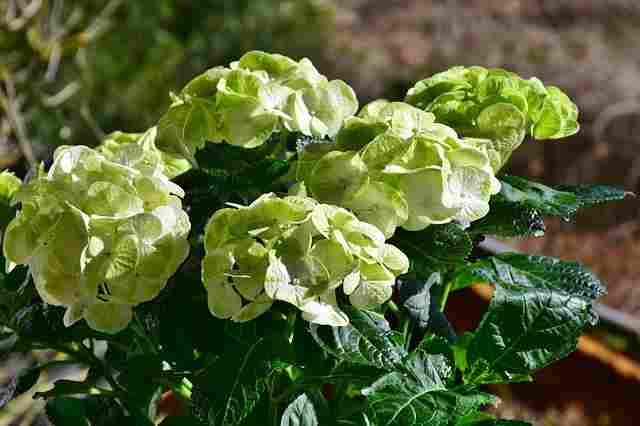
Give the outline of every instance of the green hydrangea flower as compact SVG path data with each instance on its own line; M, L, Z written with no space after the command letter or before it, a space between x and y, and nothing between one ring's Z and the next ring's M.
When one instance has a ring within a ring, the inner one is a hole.
M195 152L207 142L226 142L233 145L251 148L261 145L275 132L284 130L300 132L306 135L320 137L335 136L346 118L356 113L358 104L354 90L341 80L329 80L318 72L307 58L297 62L285 56L252 50L228 67L216 67L195 78L185 86L159 123L159 148L180 155L193 161Z
M379 305L389 299L396 276L406 272L409 266L407 257L396 248L385 243L384 234L374 226L359 220L347 210L327 204L321 204L310 198L299 196L278 197L267 193L248 206L237 206L220 210L213 215L206 228L205 237L206 255L202 264L203 281L207 290L210 311L214 316L240 322L252 320L268 310L276 299L290 303L301 309L303 318L314 323L341 326L348 324L348 318L337 306L335 291L341 285L355 307L369 307Z
M1 172L0 173L0 239L2 238L2 234L5 228L14 216L14 212L12 206L13 197L20 187L23 182L11 172L6 170Z
M147 172L154 173L156 169L170 180L189 170L191 166L189 162L183 158L161 151L156 147L155 142L157 135L157 127L152 127L144 133L126 133L117 131L107 135L103 141L96 149L108 159L118 163L139 169L143 169Z
M67 307L64 322L68 326L84 317L93 329L111 333L118 332L128 324L133 306L154 298L189 254L187 236L190 230L189 218L181 207L182 189L171 182L163 173L164 168L155 150L148 151L144 137L137 141L123 145L103 147L108 156L83 146L62 146L55 151L53 164L47 173L41 166L34 178L15 193L14 202L21 203L20 211L7 227L3 245L4 256L14 264L29 265L37 291L46 303Z
M435 115L437 121L453 127L466 137L483 138L491 141L488 147L494 151L494 168L496 172L504 165L513 151L520 145L527 134L538 140L557 139L575 134L579 130L577 106L559 89L552 86L544 86L538 78L523 79L514 73L500 69L486 69L478 66L468 67L458 66L430 77L419 82L407 92L406 102Z
M446 223L455 220L466 225L488 214L490 197L501 189L492 166L491 149L477 141L462 139L448 126L434 122L435 116L405 103L379 100L366 105L357 116L347 119L343 129L338 133L336 145L323 144L309 147L299 155L295 172L297 181L303 183L308 194L323 202L331 202L352 210L358 218L379 228L388 239L399 225L409 230L420 230L432 224Z

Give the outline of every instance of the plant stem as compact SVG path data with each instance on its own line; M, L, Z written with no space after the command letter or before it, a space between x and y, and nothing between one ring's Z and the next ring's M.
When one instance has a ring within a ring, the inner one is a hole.
M444 312L448 298L450 292L452 287L452 282L450 281L445 284L445 285L439 301L439 305L441 312Z

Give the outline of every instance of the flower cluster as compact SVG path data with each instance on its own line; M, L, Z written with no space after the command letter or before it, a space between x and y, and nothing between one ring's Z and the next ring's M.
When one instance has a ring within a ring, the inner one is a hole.
M21 209L6 230L3 246L5 257L12 263L29 265L37 291L46 303L66 307L65 324L69 325L83 318L96 330L114 333L124 328L131 319L133 306L155 297L189 254L189 245L186 239L190 229L189 217L181 208L182 189L168 180L161 162L148 161L155 156L145 154L149 147L140 144L136 149L132 148L121 152L117 162L85 146L61 147L56 150L53 163L48 172L41 167L33 179L21 187L14 197L14 202L21 203Z
M488 151L482 141L460 139L452 128L434 122L434 115L404 103L379 100L366 105L357 116L346 120L344 127L337 136L337 145L321 144L307 147L301 154L296 167L296 179L303 184L310 195L320 201L339 205L351 209L357 217L378 227L388 239L398 226L411 230L420 230L432 224L441 224L455 220L467 224L488 214L490 197L499 191L500 185L494 174Z
M338 307L335 291L340 285L355 307L369 307L379 305L390 298L396 276L406 272L409 266L407 257L395 247L385 243L384 235L374 226L359 220L345 209L317 202L310 198L299 196L278 197L273 194L265 194L248 206L237 206L216 211L207 226L205 236L206 255L202 265L203 280L208 293L209 308L214 316L240 322L250 320L267 311L276 299L293 304L301 310L303 318L314 323L340 326L348 324L348 318Z
M345 119L356 113L358 104L354 90L341 80L329 80L318 72L309 60L305 58L297 62L285 56L255 51L246 54L228 67L215 67L189 82L178 95L174 95L174 102L159 123L159 147L192 160L196 151L207 142L225 142L250 149L261 145L275 132L286 130L319 137L334 137Z
M563 138L574 134L579 130L577 107L561 90L553 86L545 86L538 78L523 79L511 72L500 69L488 69L476 66L470 67L458 66L432 76L419 82L409 90L405 100L412 105L434 114L438 122L444 123L457 129L463 136L484 138L492 141L488 146L494 151L497 158L495 166L496 171L504 165L513 151L521 144L526 134L538 140Z
M185 159L162 151L157 148L155 144L157 133L157 127L152 127L144 133L126 133L118 131L108 134L96 150L110 160L125 165L131 166L143 172L149 172L152 174L157 171L161 173L169 179L172 179L191 169L191 164Z

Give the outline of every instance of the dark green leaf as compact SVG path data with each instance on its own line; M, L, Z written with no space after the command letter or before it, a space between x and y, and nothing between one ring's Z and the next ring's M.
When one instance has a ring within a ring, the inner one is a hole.
M578 209L609 201L621 200L632 193L614 187L599 185L561 186L556 189L519 177L507 175L501 176L502 186L501 192L495 198L499 201L519 204L525 207L534 209L544 214L561 217L567 219L575 215Z
M374 425L388 425L419 426L443 426L448 425L457 418L470 414L482 406L495 402L495 397L480 392L460 393L447 390L446 382L451 375L452 371L444 356L428 354L420 350L411 355L407 362L405 374L397 371L384 375L368 388L363 390L369 401L367 412Z
M501 179L502 186L501 191L497 197L512 203L516 203L526 207L534 209L548 215L559 216L567 219L573 216L581 205L579 198L576 194L569 192L556 190L550 187L515 176L503 175Z
M471 384L511 381L525 379L530 372L543 367L566 356L575 349L578 338L589 321L591 305L585 298L557 291L551 291L545 288L506 288L498 287L488 311L483 318L468 347L467 360L469 366L465 372L465 381Z
M361 310L349 307L344 307L352 322L346 327L335 327L311 325L311 333L318 344L327 352L341 360L357 364L384 369L395 368L400 365L407 354L403 345L398 343L398 335L391 330L386 320L380 315L373 312Z
M208 408L208 420L210 425L219 426L228 426L241 424L247 416L251 413L265 393L269 381L274 370L273 364L277 361L277 353L273 352L279 346L285 346L289 343L283 338L278 345L264 337L260 337L249 345L226 345L224 355L202 374L196 377L194 384L204 392L204 399Z
M561 186L557 187L557 190L568 192L575 194L580 203L580 207L586 207L605 202L622 200L628 196L634 195L633 193L614 187L603 185L580 185L576 186Z
M490 203L490 213L483 218L473 223L467 232L471 234L483 234L492 235L505 238L518 237L539 237L544 235L546 229L543 217L538 210L515 203L507 201L499 197L494 197Z
M484 413L475 413L468 416L466 416L458 420L455 424L455 426L531 426L531 423L515 420L508 420L496 419L492 416L488 414Z
M54 426L88 426L89 423L86 417L85 409L83 401L80 399L68 397L51 398L46 405L46 412L47 416Z
M565 262L554 258L513 253L506 253L485 258L459 270L454 280L454 288L459 289L478 282L485 282L509 288L514 287L520 288L543 289L558 291L592 300L602 296L606 291L604 285L594 274L578 263L574 262Z
M390 242L402 249L409 257L412 263L410 273L419 279L429 279L433 271L445 271L452 266L462 264L472 251L473 245L469 235L457 224L452 223L443 225L433 225L423 231L413 232L398 229Z
M280 425L283 426L318 426L318 421L315 409L313 403L306 394L302 394L289 405L284 412Z

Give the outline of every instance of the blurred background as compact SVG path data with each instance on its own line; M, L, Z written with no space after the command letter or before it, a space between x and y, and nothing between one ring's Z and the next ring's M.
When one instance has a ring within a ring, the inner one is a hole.
M525 143L513 158L510 171L549 184L605 183L640 192L640 0L142 0L0 0L0 169L10 168L22 176L30 166L45 158L60 144L96 145L105 134L115 130L140 131L155 123L170 103L168 93L211 66L225 64L254 49L283 53L295 58L309 57L326 76L344 79L355 88L362 104L378 97L401 99L413 82L454 65L478 65L508 68L526 77L535 76L566 91L580 107L582 131L562 142ZM637 198L582 213L575 223L552 222L546 238L506 242L522 250L582 261L609 283L609 293L602 301L609 314L574 356L550 372L540 374L537 383L496 388L504 401L496 410L503 416L536 421L536 425L634 425L633 402L640 393L640 285L640 222ZM29 403L0 414L0 425L29 424L34 417ZM0 381L9 374L0 368Z

